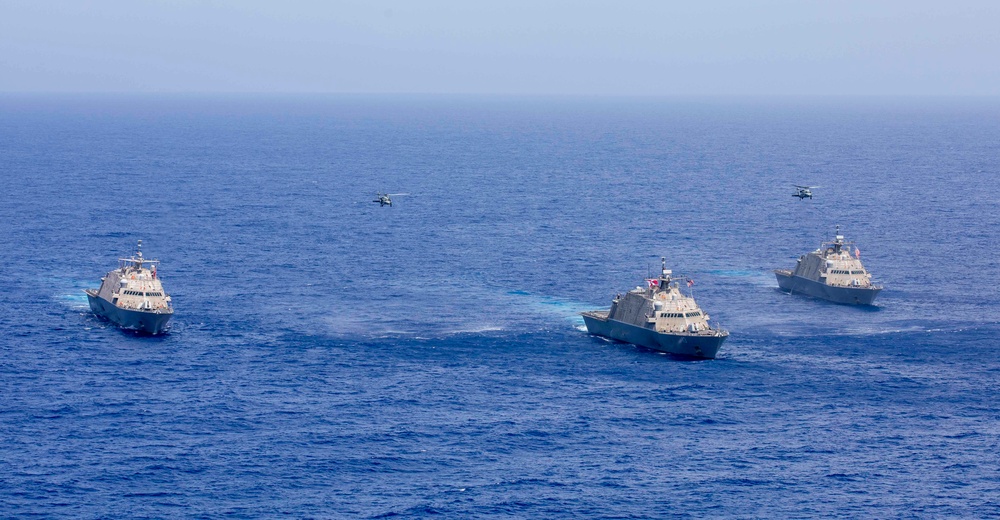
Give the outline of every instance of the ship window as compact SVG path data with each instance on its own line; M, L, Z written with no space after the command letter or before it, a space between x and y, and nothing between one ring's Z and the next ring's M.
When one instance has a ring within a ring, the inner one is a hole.
M686 317L696 317L701 315L702 314L698 311L696 311L694 312L688 313L687 312Z

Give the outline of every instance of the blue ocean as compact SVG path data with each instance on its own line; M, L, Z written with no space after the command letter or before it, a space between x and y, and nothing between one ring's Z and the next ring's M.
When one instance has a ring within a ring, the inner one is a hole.
M661 99L384 96L3 95L0 100L0 517L149 518L197 517L412 518L994 517L1000 515L1000 177L1000 101L985 99ZM607 308L614 294L634 287L658 268L661 256L678 275L694 280L693 296L731 335L715 361L684 359L587 335L579 311ZM159 275L177 310L168 334L152 337L122 331L90 313L84 294L142 239L144 255L161 260ZM772 274L833 237L838 224L884 290L872 308L843 306L781 293ZM794 198L792 184L818 185L813 200ZM372 203L376 192L394 193L392 207Z

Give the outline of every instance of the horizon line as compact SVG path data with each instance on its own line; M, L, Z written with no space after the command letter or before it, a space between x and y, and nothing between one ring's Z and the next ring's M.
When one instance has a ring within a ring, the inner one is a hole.
M730 94L680 93L658 94L614 93L522 93L500 92L343 92L321 91L161 91L139 90L83 90L79 91L45 90L28 91L20 90L0 90L0 96L111 96L115 95L138 96L179 96L286 97L302 96L307 97L455 97L515 98L543 98L672 99L812 99L821 98L834 99L853 98L886 99L902 98L913 99L1000 99L1000 94L865 93L786 93Z

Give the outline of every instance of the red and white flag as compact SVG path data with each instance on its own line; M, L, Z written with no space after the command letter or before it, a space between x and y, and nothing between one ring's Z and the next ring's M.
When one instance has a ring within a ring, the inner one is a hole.
M660 281L657 279L646 279L649 288L658 287L659 287Z
M855 257L859 259L860 257L860 252L858 248L856 246L854 252Z
M687 285L688 287L692 287L694 285L694 281L691 279L687 279Z

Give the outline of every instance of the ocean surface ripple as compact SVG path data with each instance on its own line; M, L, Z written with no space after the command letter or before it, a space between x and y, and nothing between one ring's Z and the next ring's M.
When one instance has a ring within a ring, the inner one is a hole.
M0 96L0 239L0 449L0 514L5 517L423 517L601 518L726 517L1000 517L1000 363L997 354L1000 222L1000 104L986 100L575 100L415 97L316 97L26 96ZM586 335L578 312L607 306L614 293L639 284L661 256L694 286L699 303L732 335L715 361L689 361ZM160 274L178 309L169 334L149 338L121 331L90 314L82 289L94 286L138 240L162 263ZM781 294L771 273L830 238L839 223L885 290L873 308L852 308ZM791 184L821 185L812 201L792 198ZM376 191L405 194L384 208L372 203Z

